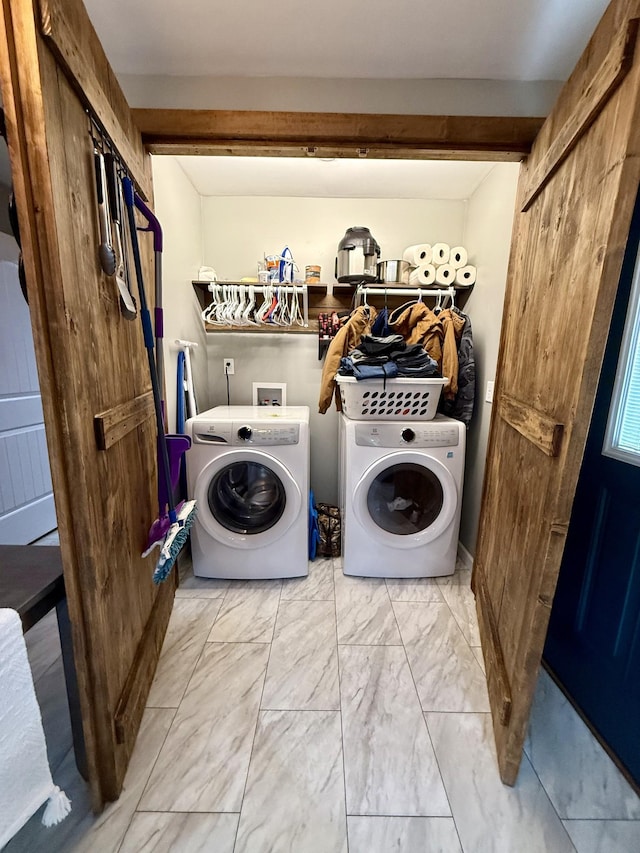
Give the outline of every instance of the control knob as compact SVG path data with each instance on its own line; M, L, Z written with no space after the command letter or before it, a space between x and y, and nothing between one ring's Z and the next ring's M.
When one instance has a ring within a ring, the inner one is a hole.
M408 443L413 442L415 438L415 431L410 428L404 428L401 432L401 436L402 440Z
M246 425L239 428L237 433L239 438L244 441L250 440L252 436L252 428Z

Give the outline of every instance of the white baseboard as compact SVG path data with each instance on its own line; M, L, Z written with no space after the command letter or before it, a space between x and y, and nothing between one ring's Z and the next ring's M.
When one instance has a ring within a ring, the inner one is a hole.
M472 570L473 566L474 559L473 555L469 552L463 544L459 540L457 551L459 559L466 569Z

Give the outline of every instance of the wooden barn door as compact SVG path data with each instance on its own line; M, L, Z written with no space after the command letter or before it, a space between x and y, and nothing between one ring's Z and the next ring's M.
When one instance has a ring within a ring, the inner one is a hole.
M541 131L522 170L510 263L477 551L473 574L501 777L507 785L515 782L581 464L625 248L640 179L640 53L636 48L639 11L638 0L613 0Z
M80 0L3 0L0 39L0 75L25 263L31 317L44 412L80 696L90 786L95 810L119 795L144 708L172 604L174 583L155 588L151 580L154 558L140 559L148 526L157 513L155 435L149 377L139 321L129 322L121 316L115 282L101 273L97 256L98 234L92 143L86 109L94 114L143 194L151 201L150 164L124 98ZM148 284L152 283L151 247L144 238ZM102 450L95 427L96 415L103 415Z

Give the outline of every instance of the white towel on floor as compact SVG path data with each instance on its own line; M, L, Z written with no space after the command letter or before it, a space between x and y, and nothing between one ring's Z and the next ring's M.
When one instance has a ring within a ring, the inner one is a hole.
M4 846L46 800L50 800L42 820L46 827L63 819L70 810L69 800L53 783L48 761L40 711L37 701L20 619L16 610L0 609L0 849Z

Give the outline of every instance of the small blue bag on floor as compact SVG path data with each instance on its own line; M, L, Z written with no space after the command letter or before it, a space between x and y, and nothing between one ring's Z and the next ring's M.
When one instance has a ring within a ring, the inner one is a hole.
M320 534L319 530L318 517L313 490L310 490L309 499L309 559L314 561L317 553L317 547L320 540Z

